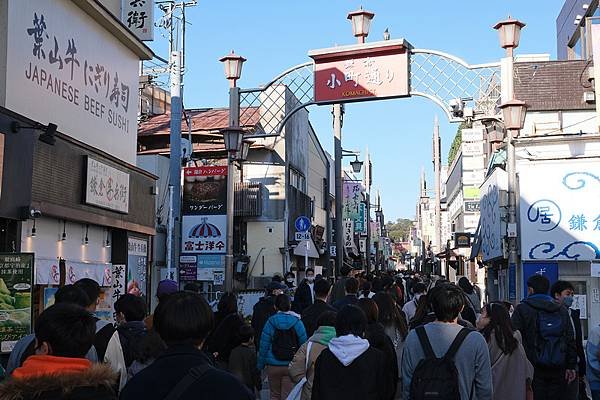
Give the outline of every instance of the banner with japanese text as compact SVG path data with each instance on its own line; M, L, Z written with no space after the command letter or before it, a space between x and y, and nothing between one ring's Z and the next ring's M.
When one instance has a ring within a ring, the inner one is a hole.
M522 260L568 260L579 261L600 260L600 210L597 203L600 198L600 161L574 160L532 163L519 171L521 238Z
M187 215L222 215L226 214L227 187L227 178L228 166L205 166L203 167L194 167L184 168L184 180L182 210L182 214Z

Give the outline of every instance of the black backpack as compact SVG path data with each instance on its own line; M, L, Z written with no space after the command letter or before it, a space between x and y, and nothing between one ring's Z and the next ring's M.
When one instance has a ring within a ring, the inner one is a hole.
M273 325L274 331L272 342L272 352L275 358L280 361L291 361L298 350L300 346L297 334L295 330L295 326L299 320L288 329L279 329Z
M564 321L563 316L559 310L552 312L539 309L526 302L531 307L536 311L537 336L535 342L535 353L536 359L535 365L546 367L559 368L564 367L566 360L566 350L567 348L565 330L565 326L568 321Z
M413 374L410 390L410 400L461 400L459 390L458 373L454 361L454 357L467 335L473 330L466 328L461 329L446 353L442 358L437 358L434 352L424 327L421 326L415 329L426 357L419 362Z

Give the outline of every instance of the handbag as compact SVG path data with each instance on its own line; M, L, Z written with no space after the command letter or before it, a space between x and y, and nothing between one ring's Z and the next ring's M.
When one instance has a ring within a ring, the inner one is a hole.
M297 383L289 394L286 400L301 400L302 391L304 386L307 381L307 377L310 357L310 353L312 342L308 342L306 353L305 376Z

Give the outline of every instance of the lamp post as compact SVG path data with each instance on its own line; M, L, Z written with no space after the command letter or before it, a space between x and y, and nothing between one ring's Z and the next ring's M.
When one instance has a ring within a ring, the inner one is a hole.
M229 292L233 290L233 235L234 213L234 189L233 164L235 157L243 148L243 137L244 131L240 128L239 117L240 112L239 105L239 89L235 84L240 77L243 64L246 60L242 57L237 55L232 51L230 54L220 59L224 66L226 79L229 79L230 85L229 127L221 131L227 153L228 166L227 185L227 250L225 270L225 291Z
M503 104L500 106L503 112L503 119L506 132L506 146L507 156L506 167L508 178L508 220L507 229L509 276L509 285L504 286L510 288L510 281L514 280L514 293L510 299L511 294L502 293L502 296L516 302L519 291L519 284L517 279L519 267L517 248L516 201L516 157L513 139L523 127L526 113L526 104L514 98L514 83L513 79L514 71L514 49L519 45L521 29L526 25L510 17L506 20L497 23L494 27L499 33L501 47L506 50L506 57L502 60L503 72L502 95Z
M363 10L362 5L359 10L351 12L347 15L347 19L351 20L352 24L353 32L354 36L357 38L359 43L365 43L365 40L369 33L370 25L371 21L375 14L371 12Z

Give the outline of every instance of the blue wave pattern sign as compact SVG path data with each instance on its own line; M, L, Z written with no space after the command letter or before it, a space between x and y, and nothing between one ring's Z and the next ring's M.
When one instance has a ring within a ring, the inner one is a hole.
M600 161L574 162L570 160L559 163L535 163L521 170L519 183L521 191L520 213L522 256L523 260L573 260L577 261L600 260Z

